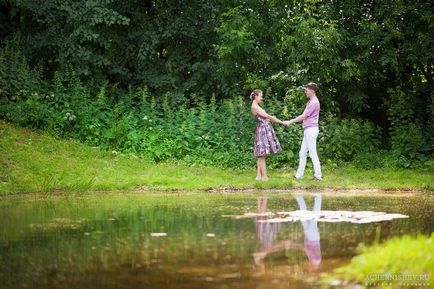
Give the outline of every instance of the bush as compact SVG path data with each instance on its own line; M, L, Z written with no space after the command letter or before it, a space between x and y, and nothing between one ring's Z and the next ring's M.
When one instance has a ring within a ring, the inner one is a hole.
M227 167L246 167L255 166L256 160L252 154L255 126L255 121L250 112L250 99L240 96L217 103L214 94L208 103L203 96L193 94L187 96L166 94L161 97L154 97L146 87L130 88L126 91L106 82L98 83L83 83L71 69L67 69L62 73L54 73L52 81L42 81L38 71L30 69L17 49L4 48L0 53L0 82L3 86L1 92L0 117L17 124L47 131L53 135L61 137L71 137L94 146L99 146L105 149L131 153L157 162L166 161L180 161L190 164L200 164ZM399 114L390 112L390 118L397 119L391 132L393 149L389 152L380 151L381 137L379 129L371 122L358 119L342 119L321 115L318 149L321 160L332 160L336 162L354 161L360 166L365 168L382 166L393 167L413 167L426 160L421 152L424 137L419 126L411 122L399 123ZM300 124L288 127L272 124L283 147L283 152L266 158L270 168L277 167L297 166L298 154L303 135L303 130ZM268 113L282 119L289 119L299 115L303 110L306 100L301 90L289 89L283 99L267 95L263 105ZM397 113L402 106L398 100L395 106ZM397 94L403 98L406 94Z
M391 150L394 155L404 160L404 161L397 165L401 167L412 167L420 165L424 161L426 160L426 156L432 151L432 136L428 135L424 137L421 124L422 123L420 110L422 105L417 106L413 100L415 92L411 91L405 91L399 87L397 88L388 90L390 97L390 99L387 104L388 108L387 115L391 125L390 129L391 141ZM433 128L429 128L425 131L432 131Z
M353 161L353 164L360 168L366 169L379 168L390 168L394 169L399 168L414 168L422 166L422 162L415 162L398 153L394 151L386 150L379 150L381 151L370 153L366 153L358 155Z
M380 129L370 122L356 119L343 119L331 118L324 126L321 130L320 136L318 141L319 151L323 158L332 160L337 162L342 161L346 162L352 160L358 156L371 154L379 150L381 143L381 138Z
M422 286L427 288L434 283L434 262L433 260L434 244L433 240L434 234L427 236L420 235L416 237L406 236L391 239L384 244L375 244L370 247L361 247L361 254L353 258L350 264L346 266L336 269L332 274L326 274L322 277L324 285L339 284L340 287L349 288L353 288L363 284L367 287L394 288L400 288L405 286L416 287ZM414 278L411 279L404 279L406 276Z

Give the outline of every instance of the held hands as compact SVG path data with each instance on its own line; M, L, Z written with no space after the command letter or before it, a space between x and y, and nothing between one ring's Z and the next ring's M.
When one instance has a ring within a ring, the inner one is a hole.
M293 119L289 120L283 121L283 125L287 127L295 123Z

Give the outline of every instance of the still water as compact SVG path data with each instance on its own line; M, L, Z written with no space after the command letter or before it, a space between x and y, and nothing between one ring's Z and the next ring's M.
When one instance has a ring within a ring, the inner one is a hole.
M346 264L357 254L357 247L361 244L369 245L375 242L382 242L394 236L425 234L430 235L434 228L433 218L434 197L427 195L399 196L376 196L356 195L334 196L326 194L279 194L262 192L252 193L218 194L205 193L159 194L97 194L43 198L37 197L9 198L0 200L0 288L168 288L319 288L320 274ZM248 212L268 212L289 211L298 209L317 210L377 211L406 214L410 218L364 224L311 222L265 223L258 222L262 217L235 219L224 215L239 215Z

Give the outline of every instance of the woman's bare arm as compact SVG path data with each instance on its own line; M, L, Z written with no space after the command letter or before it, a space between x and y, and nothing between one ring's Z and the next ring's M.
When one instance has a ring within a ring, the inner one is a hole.
M286 121L282 121L277 118L274 116L269 115L265 110L258 106L254 106L253 108L252 106L252 112L254 115L258 115L264 118L268 119L273 122L281 124L286 126L289 123Z

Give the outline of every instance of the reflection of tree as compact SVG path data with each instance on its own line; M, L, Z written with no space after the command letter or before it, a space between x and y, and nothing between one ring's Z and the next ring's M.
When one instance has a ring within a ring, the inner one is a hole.
M277 241L277 235L280 227L280 223L266 222L259 222L268 218L264 216L256 217L255 223L256 225L256 234L257 238L260 242L259 250L253 254L254 262L257 269L261 272L265 270L265 259L268 254L290 248L302 250L306 253L312 268L312 269L317 270L321 262L320 237L316 220L311 220L301 221L303 226L305 239L303 244L298 242L294 242L291 240L283 240ZM260 197L258 200L258 213L267 213L267 197ZM318 212L321 208L321 196L315 196L314 203L313 212ZM301 211L302 210L306 210L306 204L303 197L297 195L296 199Z

